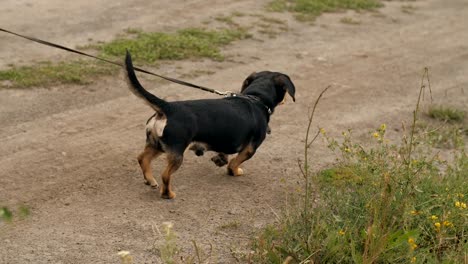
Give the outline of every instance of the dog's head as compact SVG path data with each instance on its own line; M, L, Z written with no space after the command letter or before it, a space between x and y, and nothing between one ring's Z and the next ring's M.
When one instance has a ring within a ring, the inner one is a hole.
M258 97L271 108L275 108L279 104L284 104L286 92L295 102L295 87L288 75L277 72L261 71L263 72L253 73L245 79L242 85L241 89L241 93L244 94L253 95Z

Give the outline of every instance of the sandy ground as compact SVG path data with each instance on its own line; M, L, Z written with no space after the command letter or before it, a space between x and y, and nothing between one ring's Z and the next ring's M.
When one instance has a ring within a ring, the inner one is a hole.
M111 39L126 28L140 28L150 31L170 31L190 26L210 27L215 17L236 11L247 15L236 19L245 25L253 26L254 38L237 42L225 48L226 61L195 60L162 63L157 71L176 77L189 75L199 68L214 74L185 78L193 82L225 90L238 90L245 77L254 71L273 70L289 74L297 88L296 103L289 102L275 111L270 124L273 131L252 159L244 164L245 177L228 177L224 169L215 167L207 157L199 158L188 152L183 165L174 178L177 199L169 201L159 198L159 193L143 184L136 156L144 146L144 123L153 112L126 89L122 74L100 79L87 86L59 86L46 89L0 89L0 204L12 208L27 205L32 213L27 217L9 224L0 223L0 263L118 263L118 250L129 250L137 263L160 263L152 247L163 239L151 226L160 227L163 221L172 221L183 254L193 254L192 239L206 251L213 245L210 263L235 263L230 251L247 253L249 240L261 227L275 222L277 212L284 204L286 194L295 189L300 181L297 159L302 156L307 111L320 91L328 85L333 86L321 102L316 118L317 122L333 136L348 128L354 129L358 138L366 139L369 131L386 122L391 135L411 118L423 67L429 67L435 102L468 108L468 2L464 0L422 0L409 3L415 8L413 13L402 12L401 6L408 2L385 2L387 6L376 12L326 14L313 24L297 22L290 13L266 13L263 8L267 1L163 0L111 1L3 0L0 9L0 23L1 27L72 46ZM43 60L74 59L78 57L0 33L0 69L5 69L10 64L21 65ZM142 76L145 86L160 96L173 100L215 97L208 94ZM260 15L284 20L288 28L272 38L256 32ZM334 157L319 141L313 150L312 162L314 171L334 161ZM362 21L358 26L339 22L345 16ZM155 174L160 174L163 163L162 159L154 162Z

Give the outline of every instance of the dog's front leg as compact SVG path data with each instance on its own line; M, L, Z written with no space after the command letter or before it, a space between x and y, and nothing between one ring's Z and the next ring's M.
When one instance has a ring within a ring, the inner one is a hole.
M146 145L145 149L144 150L138 157L138 161L142 170L144 178L145 184L149 185L154 188L156 188L159 186L157 182L153 176L151 166L151 161L162 153L161 151L155 148L150 145Z
M229 175L234 176L240 176L244 174L243 170L239 167L243 162L249 159L255 154L255 150L251 144L249 144L249 145L239 152L237 156L230 161L227 170Z

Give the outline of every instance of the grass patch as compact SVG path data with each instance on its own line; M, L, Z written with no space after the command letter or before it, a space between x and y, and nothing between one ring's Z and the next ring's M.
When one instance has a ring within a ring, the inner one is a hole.
M354 142L351 131L343 132L343 136L340 140L329 136L324 129L320 131L331 150L337 154L339 161L334 166L314 174L310 172L308 165L308 152L313 140L309 141L309 130L305 142L305 160L301 167L304 180L303 191L293 197L283 212L279 222L266 228L253 243L253 263L465 263L468 250L468 157L463 148L453 150L453 156L445 160L436 153L428 141L427 133L417 131L419 104L419 98L410 131L403 130L400 143L393 144L386 138L386 124L370 132L368 141L374 143L369 146ZM309 122L309 129L313 115L313 110Z
M279 12L288 11L297 13L296 17L300 20L313 20L317 17L323 13L328 12L333 12L350 9L355 10L372 10L383 6L382 2L378 0L274 0L268 4L268 10Z
M462 110L457 109L453 107L443 106L432 106L428 111L428 116L436 120L447 122L463 122L463 121L465 117L465 112Z
M203 57L221 61L225 58L221 53L220 47L228 44L234 41L250 37L245 30L238 28L233 30L229 29L214 31L209 31L202 29L191 28L178 31L174 34L162 33L158 32L152 33L139 32L133 33L137 36L133 38L120 38L108 43L91 46L99 51L101 56L110 57L123 57L127 48L131 53L137 63L153 64L160 60L178 60Z
M119 61L123 58L127 49L131 51L136 63L143 64L155 64L160 60L179 60L193 58L208 58L219 61L225 59L219 48L234 41L250 37L246 30L239 28L213 31L192 28L181 30L173 34L156 32L152 33L146 33L136 29L127 29L124 35L111 42L92 45L83 48L97 50L99 56ZM53 63L49 62L43 62L28 66L16 67L6 70L0 71L0 87L6 87L19 88L40 86L45 87L58 84L89 84L96 76L111 75L120 69L112 65L89 60L77 60L75 61Z
M31 66L14 67L8 70L0 71L0 81L4 81L10 83L6 86L15 88L36 87L38 86L45 87L58 84L88 84L93 79L98 76L105 75L109 75L116 72L118 68L99 62L95 62L80 60L75 61L53 63L51 62L41 62Z

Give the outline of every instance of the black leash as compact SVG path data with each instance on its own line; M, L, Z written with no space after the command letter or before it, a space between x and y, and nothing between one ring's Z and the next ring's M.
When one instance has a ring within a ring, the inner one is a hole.
M102 58L92 55L73 49L60 45L46 41L33 37L23 35L1 28L0 27L0 31L8 33L28 40L42 44L48 46L64 50L81 55L93 58L102 61L122 67L125 66L121 63L120 63ZM194 84L184 81L169 77L150 72L146 70L140 68L134 67L135 70L141 72L155 76L175 83L186 86L217 94L225 96L230 96L233 94L230 92L222 92L217 90Z

